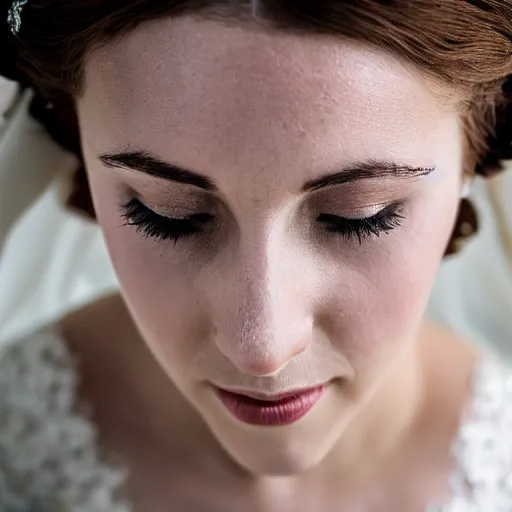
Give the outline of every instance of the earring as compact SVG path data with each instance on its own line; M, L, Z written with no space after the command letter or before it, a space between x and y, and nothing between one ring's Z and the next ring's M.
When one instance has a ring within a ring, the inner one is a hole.
M470 196L472 189L473 183L473 179L467 178L466 178L461 189L460 195L461 199L466 199Z
M471 237L472 238L477 232L479 227L478 215L475 208L470 200L466 198L462 198L460 205L457 219L454 226L453 232L446 250L445 256L449 256L457 253L461 251Z

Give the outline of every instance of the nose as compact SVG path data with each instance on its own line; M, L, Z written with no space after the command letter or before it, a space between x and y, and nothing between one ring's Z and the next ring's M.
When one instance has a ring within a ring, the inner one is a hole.
M293 332L287 332L279 335L274 332L269 334L268 329L266 333L262 332L252 335L244 335L240 336L238 343L230 347L228 342L223 344L221 350L241 372L249 375L262 377L275 375L280 373L292 359L307 350L309 344L305 339L293 335Z
M225 288L225 297L229 295L229 299L221 301L223 313L216 318L223 320L217 324L215 344L219 350L243 373L255 376L270 376L278 373L294 358L306 351L311 344L313 327L313 318L307 298L301 273L280 258L271 264L268 260L257 268L246 265L242 277L236 271L229 279L229 290Z

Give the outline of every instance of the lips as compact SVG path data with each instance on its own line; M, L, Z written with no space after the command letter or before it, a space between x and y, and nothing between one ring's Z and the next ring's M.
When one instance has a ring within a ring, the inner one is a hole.
M325 385L312 388L293 391L277 395L264 395L252 392L238 392L217 388L217 395L223 404L231 414L241 421L250 425L269 426L281 426L294 423L307 414L317 403L325 391Z
M270 395L271 394L266 394L248 391L240 391L232 389L223 389L223 391L229 392L236 395L240 396L244 396L255 400L267 402L275 402L294 396L298 396L302 394L307 393L322 386L318 386L305 389L299 389L283 393Z

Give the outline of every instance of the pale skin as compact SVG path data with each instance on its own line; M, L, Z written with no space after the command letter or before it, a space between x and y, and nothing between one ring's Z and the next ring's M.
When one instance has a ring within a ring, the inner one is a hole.
M269 33L258 27L228 27L212 22L184 19L154 22L93 53L87 63L85 91L77 101L85 156L96 210L123 293L92 305L62 321L67 342L82 359L82 398L93 403L103 448L127 461L133 470L125 490L138 510L307 511L422 511L429 500L446 497L451 460L449 452L464 406L470 398L470 381L476 355L469 345L424 323L424 310L453 225L462 188L463 146L458 110L445 100L448 95L419 71L380 50L344 40ZM212 385L274 394L327 382L327 392L307 416L287 427L249 427L229 415L212 392ZM174 219L207 212L213 219L201 233L177 241L148 239L124 221L121 205L135 197L157 213ZM174 182L131 169L105 166L101 155L141 150L166 163L195 172L215 184L215 190ZM352 219L368 218L400 201L400 224L377 236L345 237L328 232L318 217L323 214ZM370 160L430 170L422 176L383 175L306 191L303 184Z

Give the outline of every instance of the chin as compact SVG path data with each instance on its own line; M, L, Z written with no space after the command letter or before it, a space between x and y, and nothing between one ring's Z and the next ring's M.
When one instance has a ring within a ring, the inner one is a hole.
M308 472L319 466L323 459L321 456L313 459L298 458L292 459L283 458L279 459L275 458L262 461L260 457L258 460L250 460L238 461L241 467L250 474L261 477L290 477L300 475Z
M319 465L328 455L335 445L337 436L333 436L333 432L313 430L309 429L304 424L302 427L297 425L280 429L253 428L244 426L239 427L214 425L209 424L212 433L224 450L237 465L250 474L261 476L291 476L310 471Z
M288 446L281 446L277 449L257 443L251 443L244 446L236 446L231 442L228 447L227 443L222 443L224 448L235 462L247 472L256 476L292 476L307 472L318 466L327 455L327 451L317 448L316 450L309 446L305 451L304 447L297 446L295 450L291 450Z
M292 476L310 471L320 465L333 450L346 427L351 415L341 407L335 396L328 394L308 414L296 422L285 426L275 427L257 426L246 424L234 418L219 403L217 399L198 400L198 409L213 436L231 460L245 472L260 476Z

